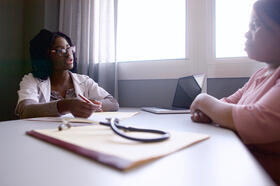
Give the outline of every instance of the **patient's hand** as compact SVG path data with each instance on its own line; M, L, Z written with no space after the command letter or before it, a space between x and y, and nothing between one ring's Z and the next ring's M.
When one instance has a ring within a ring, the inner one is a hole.
M190 108L192 116L191 117L192 121L196 122L207 123L212 123L212 122L211 118L202 111L200 110L203 110L203 105L209 100L210 96L204 93L202 93L198 95L192 103L191 107ZM206 110L208 109L212 109L210 108L206 108Z
M194 112L191 117L192 121L196 122L207 123L212 123L211 117L210 119L206 114L205 114L202 112L198 110Z

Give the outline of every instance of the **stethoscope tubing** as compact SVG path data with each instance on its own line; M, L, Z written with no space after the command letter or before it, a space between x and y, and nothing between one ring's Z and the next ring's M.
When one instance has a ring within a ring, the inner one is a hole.
M119 123L119 120L116 118L110 118L109 120L108 118L108 122L99 122L99 124L107 126L111 126L110 127L113 131L113 132L122 137L127 139L135 141L148 143L153 142L160 142L166 140L170 137L170 134L167 132L159 130L151 129L138 128L132 127L128 127L117 124ZM134 137L130 136L120 130L135 132L141 132L148 133L161 134L161 136L152 138L144 138Z
M106 126L111 128L113 132L119 136L130 140L147 143L154 142L160 142L166 140L170 138L170 134L167 132L159 130L151 129L140 128L130 127L124 126L119 124L119 119L117 118L107 118L107 122L94 122L94 123ZM146 138L133 137L128 135L124 132L122 131L138 132L147 133L160 134L160 137ZM62 124L58 126L58 130L61 131L66 128L70 129L71 127L70 123L68 123L72 121L62 120Z

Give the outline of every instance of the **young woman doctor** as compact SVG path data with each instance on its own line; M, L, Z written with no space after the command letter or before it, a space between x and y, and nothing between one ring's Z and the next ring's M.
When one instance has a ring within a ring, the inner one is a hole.
M106 111L114 111L118 110L119 106L118 102L106 91L90 78L88 76L75 73L77 69L77 65L75 47L68 36L60 32L53 33L44 29L30 41L30 53L32 65L32 72L24 76L20 84L20 89L18 92L18 103L16 108L16 112L20 118L24 118L50 116L59 116L68 113L72 113L74 116L88 118L93 112ZM91 104L77 98L79 94L91 100Z

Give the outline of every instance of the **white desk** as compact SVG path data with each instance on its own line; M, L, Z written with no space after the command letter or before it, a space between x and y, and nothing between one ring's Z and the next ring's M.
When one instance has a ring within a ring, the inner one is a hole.
M71 186L77 185L82 186L87 186L91 185L98 186L141 186L148 185L169 186L173 185L180 186L205 186L265 186L274 185L271 180L234 133L228 130L207 125L194 123L190 119L190 115L183 114L169 115L158 115L141 111L139 114L122 122L134 126L139 126L166 130L171 129L175 130L196 132L208 134L212 137L207 140L180 151L127 172L121 172L53 145L39 140L25 134L26 131L34 129L44 129L57 127L59 123L47 122L40 122L17 120L4 122L0 122L0 186L62 186L64 185ZM138 109L123 108L121 111L139 111Z

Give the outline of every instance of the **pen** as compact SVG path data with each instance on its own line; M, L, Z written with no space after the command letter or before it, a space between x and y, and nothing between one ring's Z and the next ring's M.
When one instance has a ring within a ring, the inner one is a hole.
M89 100L89 99L84 96L80 94L78 94L79 97L87 103L94 105L94 103ZM99 104L99 109L98 107L95 111L101 112L104 110L102 110L100 105Z
M91 101L82 95L80 94L77 95L86 102L92 104L93 104Z

